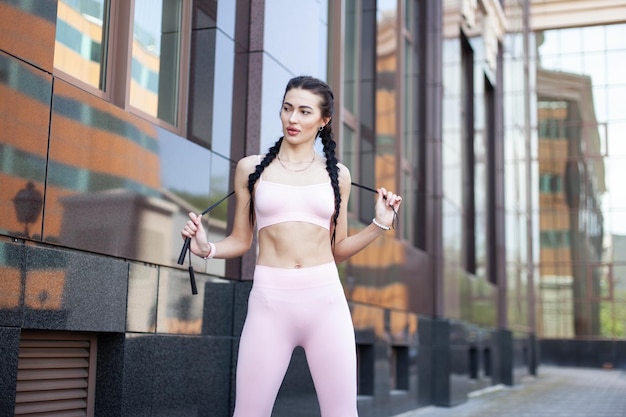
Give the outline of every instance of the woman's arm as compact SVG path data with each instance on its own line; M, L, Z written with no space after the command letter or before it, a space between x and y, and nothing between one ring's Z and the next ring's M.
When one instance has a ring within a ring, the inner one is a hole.
M247 187L249 174L255 170L257 156L249 156L241 159L237 164L235 173L234 186L236 204L232 231L226 238L218 242L214 242L215 252L211 254L211 247L208 242L207 235L201 221L201 217L193 213L189 213L189 220L181 232L182 238L191 237L190 251L196 255L202 257L209 256L222 259L228 259L241 256L250 249L253 238L253 226L249 224L248 211L250 196Z
M334 256L336 262L342 262L357 253L363 249L386 231L373 223L373 222L356 234L348 237L347 207L351 186L351 176L346 166L340 165L340 171L339 179L342 198L342 202L336 228L335 243L333 250ZM402 198L383 188L377 189L378 195L375 207L376 221L380 224L386 227L392 225L395 209L396 213L401 204Z

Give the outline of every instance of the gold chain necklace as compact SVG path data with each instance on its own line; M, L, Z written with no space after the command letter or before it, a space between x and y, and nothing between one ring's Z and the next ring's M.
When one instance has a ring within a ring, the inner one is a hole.
M315 160L315 154L314 152L312 160L303 168L295 170L293 169L291 169L285 166L278 155L276 157L281 166L286 170L292 172L302 172L306 170L312 165Z

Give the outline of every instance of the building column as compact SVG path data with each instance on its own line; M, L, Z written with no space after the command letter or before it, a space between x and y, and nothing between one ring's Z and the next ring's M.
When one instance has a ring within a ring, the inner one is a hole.
M493 384L502 384L510 386L514 384L513 371L513 340L512 331L505 329L498 329L491 333L492 347L492 380Z
M264 22L265 0L237 0L235 44L236 49L234 69L233 88L233 108L231 126L232 137L238 140L231 140L231 156L233 160L238 160L244 156L260 153L261 115L262 89L264 42ZM226 275L238 277L242 279L252 279L256 260L256 252L253 248L240 258L227 261ZM228 224L233 225L234 210L229 210ZM230 173L231 180L234 179L234 165ZM255 241L252 248L256 247Z

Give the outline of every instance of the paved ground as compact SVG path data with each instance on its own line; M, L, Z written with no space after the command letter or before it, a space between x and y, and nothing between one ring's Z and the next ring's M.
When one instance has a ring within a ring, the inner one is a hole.
M537 377L527 378L519 385L512 387L497 386L471 396L467 403L452 408L432 407L424 407L412 412L402 414L394 417L626 417L626 371L579 368L564 368L541 366Z

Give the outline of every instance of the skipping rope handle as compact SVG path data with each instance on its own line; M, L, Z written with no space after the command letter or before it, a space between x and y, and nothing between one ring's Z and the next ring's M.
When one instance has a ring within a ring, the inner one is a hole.
M191 238L187 237L185 240L178 259L177 264L179 265L183 265L185 257L190 246Z
M193 268L191 264L191 253L189 256L189 264L188 269L192 294L195 295L198 293L196 284L195 275ZM184 243L177 262L181 266L184 262L185 257L189 249L191 238L187 237Z
M189 250L191 241L191 237L187 237L184 243L178 258L177 264L183 265L185 257L189 252L189 264L188 268L191 288L192 290L192 294L196 295L198 293L195 278L195 274L193 268L191 264L191 251ZM234 191L231 192L210 206L199 215L202 216L210 212L211 211L225 200L234 194Z

